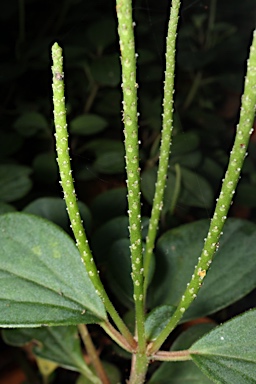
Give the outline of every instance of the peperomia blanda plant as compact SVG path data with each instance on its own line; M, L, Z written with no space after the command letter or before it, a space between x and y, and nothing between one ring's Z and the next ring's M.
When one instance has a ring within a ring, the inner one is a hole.
M230 220L225 224L246 153L255 115L256 95L256 31L251 47L242 101L240 118L233 148L213 217L207 234L207 221L201 221L168 231L156 241L168 169L173 117L173 101L175 58L175 46L180 0L173 0L171 9L166 46L166 66L164 87L162 137L159 152L158 173L152 210L144 245L143 229L141 221L140 174L137 101L136 60L131 0L117 0L116 5L122 69L123 114L127 184L130 273L132 285L131 305L134 318L134 327L129 326L125 316L121 316L102 282L80 216L73 181L69 154L64 89L63 57L61 48L56 42L52 48L53 95L57 158L65 201L76 243L56 226L35 216L18 213L5 214L0 217L0 232L2 249L0 263L2 284L1 297L0 326L7 328L23 328L16 330L4 330L4 339L11 344L22 345L32 339L38 341L34 351L44 377L44 382L48 382L49 366L43 367L42 359L54 362L53 369L58 365L81 373L77 383L119 383L122 379L112 367L101 362L85 324L99 324L114 342L131 356L130 384L139 384L146 381L149 364L155 361L165 361L148 379L148 383L186 382L192 375L198 383L253 383L256 377L255 310L251 310L216 328L208 325L180 335L173 345L170 352L161 347L175 327L185 319L190 319L216 311L228 305L256 287L256 273L253 257L255 246L255 224L239 220ZM87 365L82 357L77 330L80 334L91 362ZM118 247L112 247L112 252L125 258L127 242L121 242L123 249L118 254ZM158 263L165 263L166 271L159 276ZM188 364L180 371L173 368L178 360L180 364ZM156 267L154 273L154 252Z

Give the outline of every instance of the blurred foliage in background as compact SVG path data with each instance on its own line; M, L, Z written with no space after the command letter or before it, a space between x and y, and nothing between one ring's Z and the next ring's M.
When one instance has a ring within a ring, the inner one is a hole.
M17 1L11 0L6 3L0 14L1 23L0 106L0 206L1 212L24 208L38 198L60 197L54 146L51 95L50 46L56 40L63 46L65 55L65 76L68 117L70 125L70 142L74 172L80 199L90 204L96 195L106 190L125 186L122 134L119 55L114 2L70 0L60 1L23 0ZM254 20L255 0L235 1L192 1L184 0L181 13L177 52L175 127L164 211L165 225L176 225L191 218L209 217L225 166L237 119L244 75L245 65ZM161 124L161 108L166 22L169 6L165 1L140 0L136 2L134 9L136 39L137 43L140 121L142 180L142 190L146 215L152 201L158 156ZM250 210L256 208L256 198L253 191L256 183L254 154L246 160L243 179L239 187L235 202ZM51 201L41 199L36 205L38 212L49 209ZM122 188L120 194L122 213L126 212Z
M70 142L74 172L80 199L90 204L96 195L105 190L125 186L122 134L119 54L114 1L91 1L71 0L59 1L23 0L18 1L10 0L4 6L0 14L1 23L0 106L0 190L1 212L23 208L39 197L60 197L54 145L51 96L50 45L57 40L65 50L65 76L68 117L70 125ZM163 218L167 225L176 225L191 218L210 217L215 195L219 188L237 120L247 54L254 22L255 0L193 1L184 0L182 6L179 29L177 56L175 127ZM160 135L165 33L169 6L165 1L139 0L134 7L135 28L138 57L138 69L141 147L142 189L146 215L152 201ZM245 165L235 202L245 207L247 217L256 206L256 196L254 190L256 182L254 150ZM41 203L48 207L51 201L40 200L36 206L42 211ZM124 214L125 203L120 204ZM125 194L120 190L122 202ZM255 146L254 137L250 146Z

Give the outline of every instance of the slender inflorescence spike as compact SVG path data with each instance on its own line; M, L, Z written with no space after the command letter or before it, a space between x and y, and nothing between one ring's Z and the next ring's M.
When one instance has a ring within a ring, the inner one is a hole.
M144 330L143 285L143 269L142 250L141 227L140 187L139 149L138 130L137 103L136 63L134 41L134 35L133 31L134 25L132 19L132 8L130 0L121 0L116 3L118 22L118 30L121 55L122 73L123 107L123 114L126 160L128 198L129 232L130 232L130 245L132 268L132 277L134 288L134 297L136 313L138 342L139 348L145 343Z
M162 136L160 148L159 165L158 169L156 186L148 232L146 240L146 247L144 257L144 274L145 278L144 285L144 294L146 295L149 277L149 270L158 227L159 220L163 204L163 200L167 174L169 157L170 153L171 137L173 125L173 105L174 83L175 61L175 52L176 36L180 4L180 0L173 0L172 4L167 36L166 53L166 66L164 87L163 110Z
M136 330L136 334L138 341L138 347L137 354L133 356L132 368L129 383L136 384L144 381L148 363L148 360L145 352L146 348L144 304L144 297L143 290L144 282L143 263L142 246L141 223L140 184L139 151L138 128L137 98L136 67L136 59L133 29L135 25L132 18L132 0L116 0L116 7L118 22L118 30L121 55L122 75L123 103L123 114L125 145L125 154L127 178L129 227L130 239L131 262L132 268L133 294L135 306Z
M56 130L56 140L57 158L63 191L68 213L78 249L81 255L82 262L84 263L88 274L94 286L97 293L101 298L104 304L106 309L114 321L120 331L131 345L135 347L135 341L110 301L101 282L97 269L92 256L79 212L74 186L72 175L68 144L68 138L64 90L64 84L63 61L62 50L56 42L52 47L52 54L53 64L52 68L53 78L53 93L54 115L54 119Z
M148 353L151 354L158 350L166 338L174 328L197 295L211 263L214 255L218 247L219 241L223 228L235 191L239 178L251 134L254 120L256 104L256 29L255 31L248 61L247 73L245 81L245 85L240 112L240 118L236 133L235 141L231 152L228 166L216 206L207 237L205 241L204 247L194 271L192 278L188 285L176 310L167 326L149 348Z

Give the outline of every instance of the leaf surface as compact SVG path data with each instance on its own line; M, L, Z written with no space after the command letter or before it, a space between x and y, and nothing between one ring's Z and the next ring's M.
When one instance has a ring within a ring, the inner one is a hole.
M98 133L102 131L106 128L108 124L106 120L99 116L94 114L86 114L78 116L70 122L70 132L75 134L82 135L90 135Z
M244 220L236 219L228 219L224 227L224 233L220 241L219 249L215 254L213 262L200 291L197 297L183 317L182 321L213 313L238 300L255 288L256 284L256 266L255 262L256 242L256 228L255 224ZM184 225L167 232L160 238L157 244L156 255L158 262L156 265L156 272L150 290L151 303L153 307L159 305L167 304L176 306L185 290L187 284L190 280L199 256L203 247L203 240L206 236L209 224L209 220L201 220L194 223Z
M148 341L152 341L155 340L168 323L171 317L175 310L175 307L164 305L165 306L158 307L151 311L147 317L145 323L145 335Z
M190 349L192 359L206 375L216 383L227 384L251 384L255 382L256 374L256 310L251 310L231 320L216 328L196 342Z
M204 375L201 371L193 362L188 360L189 361L170 362L166 362L162 363L158 369L154 373L149 381L149 384L209 384L213 382ZM191 345L193 343L214 327L213 324L208 323L206 324L196 324L180 334L174 342L171 347L170 351L175 351L184 350L188 349Z
M59 228L53 224L41 218L23 213L8 213L0 216L0 241L1 245L0 258L0 283L2 288L0 292L0 324L4 327L36 327L42 325L66 325L97 322L107 317L102 303L95 291L86 271L74 242Z
M15 346L23 346L29 343L33 342L34 346L32 350L36 356L54 362L63 368L83 373L83 374L92 379L91 383L98 383L97 379L87 366L83 357L81 349L80 342L76 326L63 326L61 327L45 327L34 329L27 328L19 329L6 329L2 331L3 339L7 344Z
M6 202L10 202L15 201L23 197L28 193L32 186L32 183L29 177L31 173L31 168L23 166L14 164L6 164L4 165L0 165L0 200Z
M67 213L65 201L63 199L54 197L45 197L34 200L23 209L24 212L39 216L44 218L58 225L66 231L70 230L70 225L69 218ZM81 216L83 220L84 226L86 230L86 233L88 233L91 225L91 215L89 210L87 206L82 202L78 201L78 205Z

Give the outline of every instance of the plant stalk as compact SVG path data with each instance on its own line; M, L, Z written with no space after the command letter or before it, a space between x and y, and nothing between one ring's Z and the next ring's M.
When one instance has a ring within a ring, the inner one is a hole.
M149 228L146 240L146 247L144 257L144 293L145 297L149 281L149 274L152 255L155 243L159 220L163 204L164 191L166 183L171 142L171 137L173 126L173 104L174 84L175 62L175 50L177 29L180 4L180 0L173 0L172 3L168 28L166 51L166 66L164 87L163 110L162 136L161 140L158 172L151 216L149 224Z
M110 384L110 382L102 365L101 361L98 356L97 352L91 338L87 328L85 324L79 324L78 327L79 332L85 346L88 354L94 367L96 372L102 383L103 384Z
M132 348L136 348L136 343L128 329L118 314L110 300L99 277L99 273L94 262L92 255L84 229L81 217L79 212L72 175L71 164L69 153L66 114L64 88L64 82L63 61L62 50L56 42L52 47L52 54L53 64L52 68L53 78L53 93L54 115L54 119L56 130L56 138L57 160L59 168L64 197L73 232L75 237L77 246L89 277L93 284L97 293L101 299L106 309L118 328Z
M122 75L123 105L123 119L124 125L126 173L127 173L128 206L130 245L132 272L132 277L134 294L133 295L135 306L136 330L138 342L138 355L145 353L146 345L144 326L144 306L143 283L144 278L143 267L141 224L140 180L139 153L138 126L137 101L137 91L138 85L136 82L136 59L134 37L133 29L134 25L132 18L132 0L116 0L116 8L118 23L118 30L121 55Z
M133 354L132 359L131 371L129 380L128 384L142 384L144 383L148 367L149 361L149 360L145 353L136 353L138 354Z
M189 350L182 350L180 351L161 351L155 352L157 353L152 356L151 355L151 360L158 361L173 361L171 362L178 361L185 361L192 360L192 358Z

